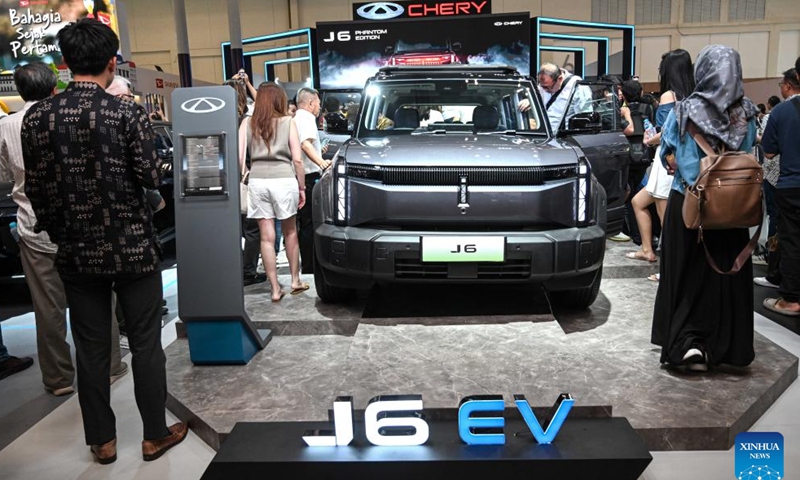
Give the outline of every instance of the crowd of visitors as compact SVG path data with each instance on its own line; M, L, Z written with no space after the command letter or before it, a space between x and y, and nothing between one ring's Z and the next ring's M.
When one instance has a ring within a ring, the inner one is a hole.
M162 305L161 250L153 228L153 213L164 206L149 195L160 183L161 171L148 114L136 104L128 83L115 77L119 41L112 29L93 19L83 19L58 31L59 47L75 78L62 93L56 93L57 76L44 64L32 63L16 69L13 80L26 106L0 122L0 166L13 174L21 256L36 318L38 359L45 390L57 396L74 393L75 370L86 441L99 463L106 464L116 460L116 426L110 403L110 384L128 372L128 365L121 361L112 296L124 316L130 344L136 401L143 421L143 460L154 460L185 438L188 430L185 422L167 426L165 418L166 384L165 357L159 341ZM779 296L764 300L764 307L782 315L800 317L800 58L779 83L782 100L776 96L758 107L744 95L741 60L737 50L712 44L699 53L693 66L689 53L680 49L663 54L659 68L660 98L643 95L639 81L620 82L620 114L633 156L628 197L642 247L626 256L648 262L660 262L653 317L651 342L661 347L661 363L701 371L720 364L747 366L753 361L753 283L778 290ZM291 101L280 86L270 81L254 87L243 72L225 83L236 90L239 127L239 167L249 180L247 211L242 218L244 285L269 281L272 301L310 289L300 274L314 272L312 192L323 171L330 167L319 132L320 98L318 91L303 87ZM752 236L746 228L701 231L688 228L683 215L688 188L698 180L707 150L752 152L757 145L764 157L763 191L768 219L768 274L754 279L750 258L727 274ZM548 62L538 72L539 87L554 130L572 106L569 102L581 79ZM0 332L0 379L29 368L34 360L9 356ZM279 282L276 259L283 238L292 281L287 292ZM66 306L69 306L78 367L72 364L67 336ZM429 107L424 114L431 118L442 113ZM259 253L266 273L257 273ZM650 214L654 204L658 222ZM655 244L654 229L661 227Z

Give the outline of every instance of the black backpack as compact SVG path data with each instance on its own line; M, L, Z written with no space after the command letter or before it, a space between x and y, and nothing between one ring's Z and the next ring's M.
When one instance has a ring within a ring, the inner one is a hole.
M654 125L654 120L653 109L649 104L638 102L628 104L630 111L632 124L634 128L634 133L626 137L631 145L631 166L646 166L650 164L654 157L655 149L643 144L645 129L643 120L647 119Z

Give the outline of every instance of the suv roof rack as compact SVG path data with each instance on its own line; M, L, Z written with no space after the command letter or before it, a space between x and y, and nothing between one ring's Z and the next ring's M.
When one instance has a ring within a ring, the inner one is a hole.
M387 75L409 73L419 74L420 73L453 73L457 72L473 74L478 73L486 73L512 75L521 75L515 67L507 65L494 65L490 66L484 65L475 65L452 64L448 65L424 66L386 66L379 69L379 75Z

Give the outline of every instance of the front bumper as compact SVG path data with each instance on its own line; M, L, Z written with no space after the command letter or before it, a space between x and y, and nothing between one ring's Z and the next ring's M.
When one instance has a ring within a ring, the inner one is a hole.
M404 282L415 283L425 282L472 283L518 283L535 282L544 283L549 290L562 290L590 286L603 261L605 250L605 230L599 226L572 228L535 232L456 232L452 233L409 231L392 231L352 227L344 227L318 223L315 233L315 252L319 265L323 267L326 281L332 285L351 288L365 288L374 283ZM421 236L502 236L506 238L504 263L421 262Z

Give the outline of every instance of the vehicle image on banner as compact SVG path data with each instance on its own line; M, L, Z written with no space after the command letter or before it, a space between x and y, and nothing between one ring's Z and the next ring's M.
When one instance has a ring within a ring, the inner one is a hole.
M164 245L175 239L175 226L173 184L172 163L173 154L172 131L171 124L164 122L153 122L152 126L155 134L155 142L158 154L162 162L162 182L158 189L166 204L165 208L155 214L153 218L153 222L160 242ZM13 227L16 223L17 206L10 196L14 183L0 183L0 278L16 277L24 275L19 255L19 247L18 240Z
M376 282L469 282L542 283L556 303L581 308L591 305L598 296L608 223L608 204L617 215L623 202L630 146L619 128L619 115L614 96L603 96L604 85L580 85L579 89L597 89L572 98L583 105L570 105L559 132L552 132L539 94L531 80L510 67L482 67L454 65L434 67L385 67L366 84L354 137L342 145L330 170L324 174L314 192L315 278L317 291L322 301L335 302L349 298L356 288L366 288Z
M421 65L441 65L462 63L457 54L461 49L461 44L457 42L452 44L449 38L439 44L424 43L422 44L408 43L403 41L398 41L395 46L386 48L386 53L390 55L386 64L391 66L400 65L420 66Z

